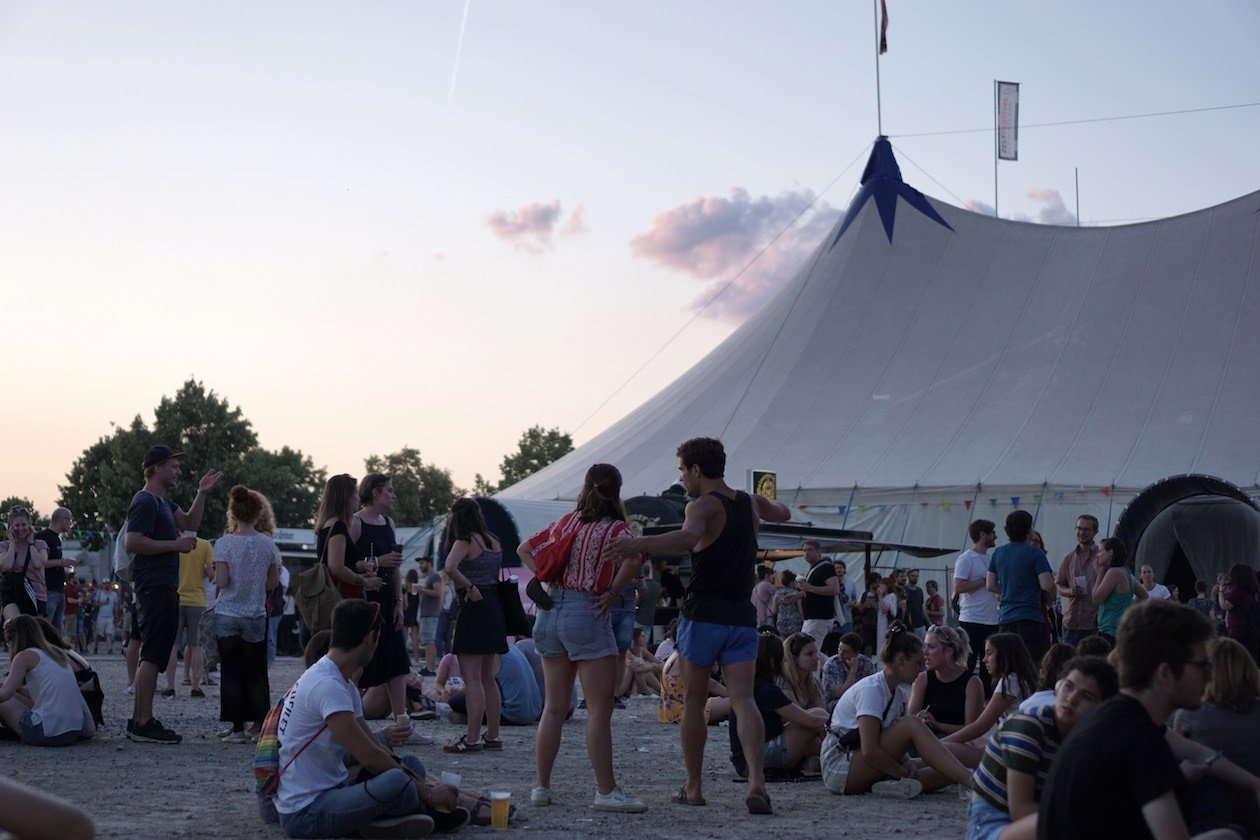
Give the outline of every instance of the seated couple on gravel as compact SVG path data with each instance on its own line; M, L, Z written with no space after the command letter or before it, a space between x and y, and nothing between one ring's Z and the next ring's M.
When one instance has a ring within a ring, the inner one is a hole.
M386 745L403 745L410 731L408 726L387 727L379 740L364 723L362 701L354 679L371 660L377 645L381 617L379 604L359 599L345 599L335 606L328 653L309 666L286 696L279 723L279 782L274 804L286 835L297 838L341 837L351 834L366 838L423 837L434 831L454 831L470 822L469 810L457 805L458 791L449 786L426 781L424 767L414 755L396 757ZM349 765L361 768L352 780Z

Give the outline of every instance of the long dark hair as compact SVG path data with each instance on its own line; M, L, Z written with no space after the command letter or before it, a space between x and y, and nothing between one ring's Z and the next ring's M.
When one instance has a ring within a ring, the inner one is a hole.
M782 675L785 656L783 642L776 636L769 633L763 633L759 635L755 662L754 683L773 682Z
M457 540L471 540L474 535L480 536L488 549L494 538L488 530L481 510L477 502L470 498L462 498L453 502L446 527L445 550L449 552Z
M1101 541L1102 546L1107 550L1111 552L1110 568L1121 567L1126 565L1127 561L1127 550L1124 542L1118 538L1112 537L1108 537Z
M598 463L591 466L586 473L583 487L577 498L576 509L582 522L595 522L605 518L609 518L620 521L626 521L624 509L620 496L622 477L618 469L610 464Z
M996 633L988 637L987 644L992 645L996 654L995 672L991 675L995 683L1009 675L1014 675L1019 685L1021 693L1025 696L1033 693L1037 684L1036 670L1027 647L1022 638L1013 633Z
M1255 595L1260 589L1255 571L1249 566L1241 563L1232 565L1229 571L1229 581L1232 586Z

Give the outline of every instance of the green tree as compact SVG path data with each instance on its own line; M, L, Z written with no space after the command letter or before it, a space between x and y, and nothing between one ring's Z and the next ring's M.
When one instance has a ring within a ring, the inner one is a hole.
M3 520L0 524L0 540L8 539L8 512L15 507L21 507L27 509L30 514L30 520L36 531L47 524L38 513L30 500L16 496L12 496L0 501L0 516Z
M254 448L243 455L239 464L240 483L258 491L270 500L278 525L297 528L311 526L327 474L323 468L315 468L311 458L286 446L277 452Z
M380 473L391 476L396 496L393 517L398 525L406 527L423 525L436 516L446 512L454 501L465 494L453 481L450 471L424 462L418 449L405 447L400 451L383 456L371 455L365 461L366 473Z
M480 473L476 473L475 476L472 490L472 494L476 496L493 496L499 489L498 485L491 482L484 478Z
M207 500L200 531L204 535L218 535L226 526L226 490L236 483L246 484L269 497L281 526L309 523L323 482L324 471L315 469L309 457L286 447L275 453L257 447L257 436L239 408L234 408L199 381L189 380L172 396L163 398L155 410L155 424L151 430L138 414L127 427L119 426L85 450L74 463L61 490L60 503L75 513L77 529L118 531L124 520L132 498L143 484L142 459L147 448L160 442L186 453L184 477L170 495L185 510L192 502L199 477L210 469L222 469L226 476Z
M504 457L500 467L503 479L498 486L500 490L511 486L545 467L573 450L572 436L555 428L548 430L540 426L532 426L523 433L518 443L517 451Z

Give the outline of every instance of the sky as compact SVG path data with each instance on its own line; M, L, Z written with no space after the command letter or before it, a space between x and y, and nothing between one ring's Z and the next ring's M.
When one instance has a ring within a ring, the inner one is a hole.
M560 427L581 444L647 399L709 352L784 283L848 204L877 131L873 5L869 2L450 2L8 2L0 6L0 275L12 376L0 440L0 496L26 495L47 513L76 456L113 427L143 417L191 376L244 411L266 448L296 447L333 472L361 473L365 456L413 446L468 488L476 472L497 480L499 462L529 426ZM1020 82L1020 159L998 167L998 213L1038 223L1074 224L1078 169L1081 224L1120 224L1190 212L1260 189L1260 107L1221 107L1260 102L1260 3L1175 1L933 4L889 0L888 52L880 61L882 119L907 181L937 200L993 212L993 80ZM1207 108L1219 109L1137 120L1120 116Z

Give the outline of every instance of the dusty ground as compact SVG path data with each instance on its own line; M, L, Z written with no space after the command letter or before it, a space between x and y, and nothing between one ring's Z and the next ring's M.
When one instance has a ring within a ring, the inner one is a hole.
M770 785L775 816L750 818L743 808L743 786L732 783L725 726L711 728L705 766L706 808L685 808L668 802L683 778L676 727L656 723L654 701L642 697L614 715L614 744L619 784L651 806L642 816L597 814L588 809L594 788L584 751L582 710L566 726L553 788L558 804L533 810L527 803L532 777L532 728L504 729L505 752L458 756L442 754L439 745L458 737L459 727L439 722L417 724L438 740L435 746L411 748L431 772L446 769L461 773L465 789L508 789L527 821L502 835L547 838L611 837L629 832L641 839L685 837L741 838L838 836L860 838L963 837L966 806L950 790L908 802L830 795L819 782ZM187 686L177 685L178 697L157 700L157 717L184 736L184 744L170 747L129 742L122 734L131 706L121 657L90 657L104 684L106 727L92 740L65 749L30 748L13 741L0 741L0 760L15 778L85 805L96 816L99 837L154 838L281 838L281 830L260 822L253 792L252 746L222 744L212 735L219 727L216 689L203 700L190 699ZM301 668L297 659L280 659L271 673L273 698L294 682ZM490 835L490 828L469 828L464 835Z

